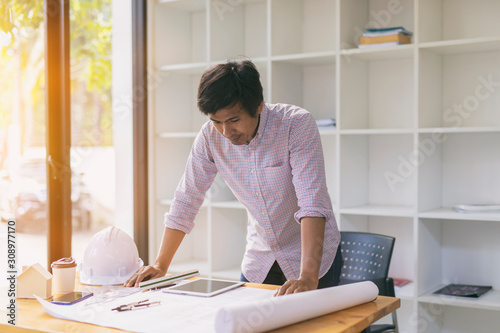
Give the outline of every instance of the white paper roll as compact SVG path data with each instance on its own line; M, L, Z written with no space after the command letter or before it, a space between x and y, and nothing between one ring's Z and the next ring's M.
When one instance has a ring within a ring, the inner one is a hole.
M304 292L241 304L223 307L217 312L215 320L215 328L217 333L246 333L267 331L344 309L375 300L379 292L377 286L370 280L356 283Z

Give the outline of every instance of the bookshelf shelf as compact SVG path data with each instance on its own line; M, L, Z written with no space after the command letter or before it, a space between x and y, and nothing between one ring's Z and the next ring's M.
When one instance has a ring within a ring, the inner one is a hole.
M496 133L500 132L500 127L438 127L434 128L422 128L418 130L418 132L423 134L428 133L486 133L490 132L492 133Z
M405 45L391 46L363 49L355 48L349 49L345 49L340 51L340 55L348 59L350 58L368 61L366 60L378 60L395 59L399 59L412 58L414 55L414 45L410 44L411 45Z
M165 133L160 133L159 136L161 138L167 139L184 138L188 138L193 139L196 137L197 133L198 132L167 132Z
M413 207L405 206L395 206L373 205L369 205L367 206L361 206L346 208L341 208L340 211L341 214L350 215L356 215L379 216L383 216L406 217L413 217L414 211Z
M496 236L500 234L500 214L463 214L449 208L458 203L500 203L500 19L500 1L482 0L263 0L221 1L231 7L222 13L213 0L159 0L148 8L149 67L159 71L153 78L149 91L150 147L150 258L155 258L163 231L163 216L169 209L193 142L200 128L208 120L196 108L196 94L201 73L210 66L240 55L250 57L260 71L266 102L295 104L304 107L317 119L336 119L336 127L319 128L324 152L327 184L337 222L341 230L374 232L397 237L389 276L408 279L414 282L397 290L403 301L398 313L400 330L411 333L489 331L500 326L500 271L495 263L500 262L500 247ZM197 268L206 276L238 280L244 251L247 213L221 178L217 176L196 218L194 231L185 238L171 268L177 272ZM364 28L402 26L413 33L412 44L376 48L358 49L359 38ZM450 305L430 292L450 282L493 286L494 291L477 300L459 300Z
M500 39L497 35L496 37L485 37L475 38L456 40L440 41L420 43L419 48L421 49L426 49L439 54L447 55L456 54L471 53L493 51L500 51Z
M432 292L418 297L419 302L433 304L437 304L447 306L473 308L485 310L489 310L500 311L500 291L496 290L490 290L485 294L478 298L454 297L455 296L437 295L432 293ZM445 286L443 285L435 289L437 290Z
M437 219L450 220L456 220L479 221L485 221L500 222L500 213L461 213L453 211L451 208L439 208L423 212L419 212L418 215L419 218Z

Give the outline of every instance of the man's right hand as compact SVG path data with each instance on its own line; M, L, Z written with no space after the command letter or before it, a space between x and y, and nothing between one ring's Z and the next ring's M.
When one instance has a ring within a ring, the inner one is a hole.
M151 266L143 266L134 273L124 284L125 287L139 287L140 282L145 280L149 280L165 276L166 272L163 272L159 267Z

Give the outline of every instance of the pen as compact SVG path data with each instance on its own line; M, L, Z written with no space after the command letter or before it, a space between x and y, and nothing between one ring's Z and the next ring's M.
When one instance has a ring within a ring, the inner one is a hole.
M160 301L151 302L147 302L150 301L147 299L145 300L121 305L115 308L111 309L113 311L115 310L119 312L127 311L132 310L137 308L146 307L157 304L160 304Z

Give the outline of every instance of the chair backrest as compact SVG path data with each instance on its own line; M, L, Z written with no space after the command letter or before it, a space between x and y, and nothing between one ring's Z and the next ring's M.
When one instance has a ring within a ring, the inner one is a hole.
M358 232L349 232L343 231L341 234L341 251L344 262L344 266L342 267L340 279L342 284L346 282L351 282L361 280L371 280L383 278L387 278L395 240L394 237L370 233Z

